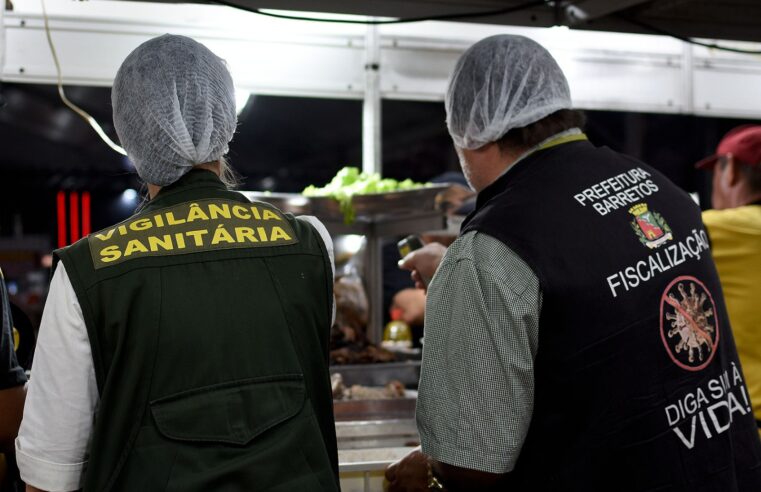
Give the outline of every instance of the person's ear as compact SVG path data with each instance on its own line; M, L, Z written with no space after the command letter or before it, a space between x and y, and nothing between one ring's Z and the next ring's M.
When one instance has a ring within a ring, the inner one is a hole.
M741 178L741 172L739 166L743 165L736 160L730 155L725 169L723 178L727 187L731 188L736 186L739 182Z

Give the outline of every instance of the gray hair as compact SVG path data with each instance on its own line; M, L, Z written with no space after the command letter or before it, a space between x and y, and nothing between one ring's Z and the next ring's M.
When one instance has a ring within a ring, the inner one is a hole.
M234 169L229 163L225 155L219 158L219 163L220 171L219 175L221 182L225 185L228 190L234 190L241 186L242 182L242 178L240 174L234 170Z

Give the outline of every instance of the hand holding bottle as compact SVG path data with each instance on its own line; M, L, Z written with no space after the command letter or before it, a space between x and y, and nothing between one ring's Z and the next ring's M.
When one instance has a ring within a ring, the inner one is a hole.
M411 252L404 257L399 263L400 268L411 271L411 277L417 287L426 290L438 267L446 252L446 247L439 243L429 243L421 248Z

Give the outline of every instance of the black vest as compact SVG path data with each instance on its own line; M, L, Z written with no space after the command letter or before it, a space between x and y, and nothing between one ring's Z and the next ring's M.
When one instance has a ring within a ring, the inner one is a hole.
M533 153L479 194L476 209L464 223L462 233L475 230L495 237L523 258L539 279L543 295L538 350L535 362L535 403L530 429L511 478L513 490L562 491L761 491L761 449L718 280L698 208L687 195L654 169L629 157L578 140Z
M228 191L213 172L193 170L176 183L163 189L140 214L56 252L66 269L82 309L89 337L100 398L90 445L84 485L85 491L335 491L339 490L336 442L328 368L328 342L331 319L332 287L331 266L323 242L312 226L261 202L252 203L239 193Z

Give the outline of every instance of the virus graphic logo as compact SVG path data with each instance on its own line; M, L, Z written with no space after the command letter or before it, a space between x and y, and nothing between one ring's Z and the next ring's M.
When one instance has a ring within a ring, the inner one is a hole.
M661 299L661 337L667 352L674 363L687 371L699 371L706 367L714 357L719 341L719 329L713 297L704 284L694 277L682 276L673 280L666 288Z

